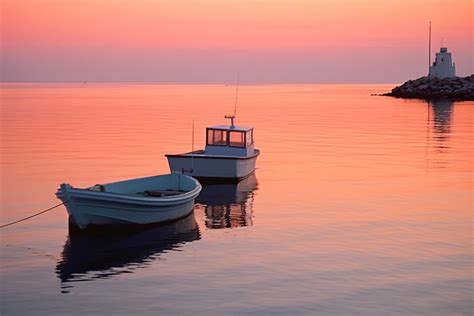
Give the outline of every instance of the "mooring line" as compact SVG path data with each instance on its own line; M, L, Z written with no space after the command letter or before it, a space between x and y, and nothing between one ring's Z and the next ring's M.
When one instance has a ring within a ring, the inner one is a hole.
M40 215L56 208L60 206L65 204L65 202L58 204L47 209L37 213L21 219L16 221L12 222L2 225L0 225L0 229L5 227L10 226L15 224L29 219Z

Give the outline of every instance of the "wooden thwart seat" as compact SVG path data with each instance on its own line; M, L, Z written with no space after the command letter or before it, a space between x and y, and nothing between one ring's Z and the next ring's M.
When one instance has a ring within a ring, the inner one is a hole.
M185 193L185 191L181 191L163 190L165 191L157 190L147 190L143 192L148 196L155 197L172 196L181 194Z

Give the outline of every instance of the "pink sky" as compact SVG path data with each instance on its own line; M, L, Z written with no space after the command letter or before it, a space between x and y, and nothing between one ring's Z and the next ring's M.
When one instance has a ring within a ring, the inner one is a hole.
M135 0L0 0L2 8L1 77L2 81L146 81L169 82L233 82L238 71L244 83L376 83L399 82L425 75L427 71L428 20L433 22L433 54L439 50L441 39L453 54L458 76L473 74L473 8L471 0L382 0L378 1L358 0L198 0L169 1Z

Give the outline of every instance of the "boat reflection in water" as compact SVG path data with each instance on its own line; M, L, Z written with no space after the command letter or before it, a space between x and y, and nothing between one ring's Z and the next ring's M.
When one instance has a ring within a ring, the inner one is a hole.
M67 292L68 282L88 281L107 278L124 273L132 273L134 270L148 266L164 252L176 250L188 242L201 239L199 229L193 213L184 218L168 224L148 226L130 226L119 229L105 228L83 232L78 232L70 229L69 236L64 246L61 258L56 267L56 273L62 284L62 292Z
M253 223L253 210L254 192L257 188L257 182L255 172L238 183L226 184L213 184L203 185L202 191L195 201L203 206L205 214L205 223L206 227L211 229L232 228L246 226L251 226Z

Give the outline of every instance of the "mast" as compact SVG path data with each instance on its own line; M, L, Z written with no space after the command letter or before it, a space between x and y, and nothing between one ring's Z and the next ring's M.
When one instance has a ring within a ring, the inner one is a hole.
M428 76L430 75L431 59L431 20L429 23L429 44L428 55L429 63L428 72Z

